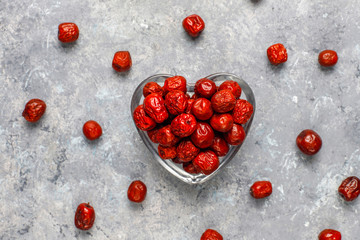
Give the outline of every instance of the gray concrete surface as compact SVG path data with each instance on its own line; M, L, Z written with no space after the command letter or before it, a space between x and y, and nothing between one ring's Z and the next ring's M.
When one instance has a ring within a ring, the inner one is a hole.
M360 87L359 2L355 0L296 0L184 1L96 0L75 1L65 0L0 0L0 100L0 239L60 239L189 240L198 239L206 228L215 228L227 239L247 240L316 239L319 232L325 228L333 228L341 231L345 240L360 239L359 214L360 200L347 204L337 195L337 187L346 176L360 174ZM201 186L186 185L170 175L154 161L135 130L129 109L131 96L138 83L149 76L158 73L181 74L191 82L220 70L240 75L250 84L256 96L257 110L252 129L237 157L215 178ZM309 158L299 153L295 145L297 133L306 128L312 128L323 137L323 147L317 156ZM93 229L82 233L73 225L74 211L80 202L90 202L95 208L97 217ZM48 108L42 120L36 124L29 124L20 116L24 106L30 98L40 98L46 101ZM67 21L76 22L80 29L80 37L76 44L65 47L57 41L57 25ZM198 39L194 40L187 36L181 25L182 19L193 12L201 15L206 23L206 29ZM134 205L126 199L127 186L135 179L142 179L148 185L148 197L142 205ZM266 55L267 47L280 41L288 48L289 60L282 66L274 67L269 64ZM111 67L113 54L119 50L130 50L134 65L128 74L116 74ZM274 189L272 196L265 200L253 200L249 194L249 188L255 180L271 179ZM103 127L103 135L99 141L89 143L82 135L82 124L89 119L97 120ZM335 49L339 55L339 63L332 69L322 69L317 62L318 53L324 49Z

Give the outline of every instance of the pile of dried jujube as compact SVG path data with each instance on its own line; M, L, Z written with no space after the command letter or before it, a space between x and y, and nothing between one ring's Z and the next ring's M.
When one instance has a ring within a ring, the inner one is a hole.
M163 87L154 82L147 83L143 89L144 100L143 104L138 106L134 112L133 117L137 127L147 133L152 142L159 143L158 148L159 156L165 160L170 159L176 163L182 163L185 171L193 174L202 173L206 175L211 173L219 167L219 157L225 156L229 150L229 145L237 145L242 143L245 137L245 132L242 125L248 121L253 113L253 106L247 101L241 98L241 88L236 81L227 80L217 87L212 80L204 78L197 81L195 87L195 94L190 97L187 93L186 81L184 77L176 76L166 79ZM317 154L323 144L319 135L312 130L306 129L300 133L296 140L296 144L303 153L309 155ZM81 203L76 210L75 217L75 226L83 231L91 228L95 220L95 209L88 203ZM32 99L26 104L22 115L28 122L37 122L45 112L46 108L45 102L39 99ZM339 194L347 201L351 201L357 198L360 193L360 181L357 177L353 176L344 180L338 189ZM63 23L59 25L58 40L65 44L76 41L79 36L79 29L75 23ZM183 20L183 27L190 36L197 37L205 29L205 24L199 15L191 15ZM137 179L131 183L128 189L127 194L130 201L138 203L144 201L147 191L146 185ZM284 46L278 43L267 48L267 55L271 64L277 65L287 61L287 52ZM132 64L130 53L126 51L120 51L115 53L112 64L114 70L120 72L128 71ZM272 192L272 184L268 181L257 181L250 187L250 194L256 199L268 197ZM90 120L83 125L83 132L86 138L90 140L98 139L102 134L102 128L97 122ZM333 66L337 63L338 57L335 51L325 50L319 54L318 60L320 65L327 67ZM330 229L326 229L318 235L319 240L341 240L340 232ZM221 234L214 230L208 229L201 235L201 240L223 240Z

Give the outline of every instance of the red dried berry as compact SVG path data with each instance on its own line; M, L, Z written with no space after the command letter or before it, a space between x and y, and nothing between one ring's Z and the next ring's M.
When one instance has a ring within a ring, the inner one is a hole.
M164 83L163 90L164 88L165 94L166 94L171 91L175 90L179 90L185 93L187 92L186 80L184 77L180 76L175 76L173 77L167 78Z
M241 124L245 124L251 117L253 113L253 108L252 104L247 101L243 99L240 99L236 101L236 104L233 110L233 118L235 123Z
M201 120L205 120L210 119L213 114L213 110L211 104L211 103L208 99L204 98L197 98L192 105L192 109L191 110L192 114L194 114L197 119Z
M140 105L134 110L133 117L134 121L136 125L139 129L144 131L148 131L156 127L156 122L146 114L144 109L143 106L144 105Z
M202 18L199 16L195 14L194 14L185 18L182 23L184 30L192 37L197 37L205 28L205 24Z
M79 30L78 26L74 23L61 23L58 27L58 40L64 43L68 43L73 42L77 40L79 36Z
M271 182L267 181L257 181L252 185L250 189L250 193L254 198L259 199L267 197L271 195L272 193L272 186Z
M218 157L214 152L210 150L205 150L207 151L201 152L199 153L193 161L193 163L194 167L203 173L203 174L208 175L215 171L219 166L219 161Z
M338 189L340 196L344 198L344 200L348 201L352 201L356 199L359 196L360 192L360 182L359 178L355 177L356 176L353 176L346 178L341 184Z
M74 219L75 225L78 229L83 230L88 230L93 226L95 219L95 211L93 207L88 203L82 203L78 205L78 206L75 213L75 217Z
M241 144L244 140L246 136L246 134L242 126L237 124L233 124L233 126L231 130L225 133L224 132L224 137L227 143L231 145L237 145Z
M175 135L183 138L184 137L190 136L195 130L197 125L197 122L194 116L190 114L183 113L176 117L171 123L171 129L172 131Z
M338 56L336 52L332 50L325 50L321 52L320 53L318 57L318 61L321 66L328 67L334 66L337 62L338 60Z
M39 99L31 99L30 101L26 103L25 107L22 113L22 115L27 121L32 122L36 122L42 117L46 110L46 105L44 101Z
M176 147L174 146L167 147L160 145L158 145L158 152L160 157L165 160L167 159L171 159L175 158L177 154Z
M232 115L227 113L223 113L225 114L215 114L211 117L210 121L210 125L212 126L214 130L221 132L226 132L230 131L234 123Z
M143 91L143 96L146 97L152 93L156 93L162 96L164 96L164 91L163 89L158 83L154 82L149 82L144 86Z
M231 111L235 106L236 102L236 98L235 97L230 90L223 90L216 92L211 99L211 105L214 111L218 112L219 113L223 113Z
M139 180L135 180L137 181L133 181L130 185L127 192L128 199L133 202L139 203L145 200L147 189L146 185L141 181Z
M320 136L314 131L309 129L305 129L307 130L304 130L297 136L296 143L299 149L305 154L309 155L313 155L317 153L321 148L322 144L322 140Z
M195 146L190 140L182 140L184 141L180 142L176 149L177 153L177 157L183 162L189 162L193 160L198 154L200 151L200 149Z
M327 229L323 230L319 235L318 238L320 240L341 240L341 233L338 231L331 229Z
M218 91L225 90L230 90L236 99L237 99L241 96L242 90L240 86L236 81L230 80L226 80L219 86Z
M267 49L267 55L269 60L271 64L276 65L283 63L287 61L287 53L286 49L282 44L278 43L271 46Z
M113 58L112 65L113 69L118 72L123 72L127 71L131 68L132 64L132 61L130 53L127 51L119 51L115 53Z
M213 95L217 90L216 84L211 80L206 78L205 78L198 80L195 84L194 91L197 96L205 98L211 98Z
M95 121L91 120L88 120L83 126L83 133L87 139L92 140L98 139L102 134L102 129L100 125Z
M160 95L156 93L152 93L145 98L143 104L145 112L157 123L161 123L168 119L169 115L167 110L165 106L165 102L161 95Z
M202 235L200 240L223 240L223 238L221 234L216 231L212 229L207 229Z
M157 139L160 145L167 146L167 147L177 145L175 144L179 142L179 138L175 135L173 134L171 130L171 128L170 124L159 129L158 133L157 134Z
M179 90L173 90L166 94L165 101L165 105L169 113L174 115L178 115L184 112L185 112L187 105L187 99L184 92L183 92Z
M192 108L192 106L195 100L193 99L188 99L187 103L187 107L185 111L185 113L190 114L192 114L191 110Z
M187 163L183 163L183 169L187 172L191 174L197 174L201 172L197 170L194 166L192 162L185 162Z
M226 141L222 138L218 136L215 136L215 137L210 148L214 151L216 155L220 157L224 156L228 153L229 149L229 146Z
M214 132L210 125L208 123L202 122L198 122L196 128L196 129L192 135L191 134L191 139L194 144L198 147L201 148L205 148L210 147L215 136Z
M161 127L155 127L154 129L150 130L147 131L147 134L150 139L153 143L159 143L158 139L158 135L157 135L160 128Z

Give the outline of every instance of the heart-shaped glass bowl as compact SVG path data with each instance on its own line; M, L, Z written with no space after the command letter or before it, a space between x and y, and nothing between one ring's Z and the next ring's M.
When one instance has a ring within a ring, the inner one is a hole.
M151 153L160 164L173 175L184 182L190 184L200 184L205 182L213 177L232 160L235 155L240 149L242 144L235 146L231 146L227 155L219 158L220 162L218 169L209 175L199 174L190 174L183 170L182 164L177 164L170 160L164 160L160 158L157 150L158 144L153 143L148 136L146 132L136 128L143 141ZM247 136L248 132L250 129L253 118L255 114L255 97L251 88L244 80L234 74L226 73L216 73L205 77L212 80L216 83L217 87L223 82L227 80L232 80L237 82L242 87L242 92L241 99L245 99L253 105L254 111L248 122L243 126ZM143 94L143 88L147 82L156 82L163 87L165 79L174 76L167 74L157 74L146 79L140 83L134 92L131 102L131 112L132 114L138 105L142 104L144 99ZM195 83L191 83L187 82L187 89L189 94L193 93Z

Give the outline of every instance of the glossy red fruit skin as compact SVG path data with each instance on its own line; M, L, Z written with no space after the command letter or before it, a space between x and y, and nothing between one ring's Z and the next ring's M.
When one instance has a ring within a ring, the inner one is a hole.
M231 130L225 133L224 132L224 137L227 143L231 145L237 145L241 144L244 140L246 136L246 134L242 126L237 124L233 124L233 126Z
M208 175L215 171L219 166L220 163L218 157L214 152L210 150L205 150L207 151L201 152L197 155L193 161L193 163L194 167L203 173L203 174Z
M200 151L200 149L195 146L190 140L184 139L186 140L181 141L177 147L176 151L177 153L177 157L184 163L192 161L199 153Z
M242 99L238 99L236 102L236 104L233 110L233 116L234 122L240 124L244 124L248 122L248 121L251 117L253 113L253 107L251 103L250 103L246 100Z
M360 179L354 176L353 176L346 178L341 184L338 189L338 191L340 195L344 200L348 201L352 201L356 199L359 196L360 192Z
M118 72L125 72L131 69L132 63L131 55L130 55L129 51L119 51L115 53L113 58L112 65L113 69Z
M191 174L197 174L201 172L197 170L194 166L192 162L185 162L187 163L183 163L183 169L187 172Z
M219 132L227 132L231 130L234 122L233 119L232 115L227 113L223 113L225 114L215 114L211 117L210 121L210 125L214 128L213 129Z
M22 115L27 121L32 122L37 122L42 117L46 110L46 105L44 101L39 99L31 99L30 101L26 103L25 107L22 113Z
M88 120L83 126L83 133L88 140L95 140L99 138L102 134L102 129L100 125L95 121L93 120Z
M145 98L143 104L145 112L157 123L161 123L168 119L169 115L167 110L165 106L165 102L161 95L160 95L156 93L152 93Z
M167 93L165 99L165 105L169 113L173 115L178 115L184 112L186 112L185 111L187 107L187 99L184 92L183 92L179 90L174 90Z
M206 78L202 78L195 83L194 90L195 94L200 97L210 99L217 90L216 84L211 80Z
M151 94L152 93L156 93L162 96L164 96L164 91L162 87L157 83L155 82L149 82L144 86L143 91L143 96L145 97Z
M78 39L79 35L79 30L78 26L74 23L61 23L58 27L58 40L64 43L69 43L74 42Z
M140 105L134 110L133 117L135 124L140 130L147 131L151 130L156 127L156 122L146 114L144 109L143 106L144 105Z
M199 147L200 148L205 148L210 147L215 136L214 132L210 125L208 123L202 122L198 122L197 125L196 129L192 135L191 134L191 139L195 146Z
M212 229L207 229L202 235L200 240L223 240L223 238L221 234L216 231Z
M320 240L341 240L341 233L338 231L331 229L327 229L323 230L319 235L318 238Z
M160 157L164 160L168 159L172 159L176 157L177 153L176 148L175 146L166 147L161 145L158 145L158 152Z
M93 207L88 203L82 203L80 204L79 204L76 210L75 215L74 222L76 227L81 230L88 230L93 226L95 219L95 211Z
M211 101L211 105L214 111L220 113L225 113L230 111L234 108L236 103L236 99L235 97L230 90L222 90L217 92L212 96Z
M242 90L240 86L236 81L230 80L226 80L219 86L218 91L225 90L230 90L236 99L237 99L241 96Z
M325 50L321 52L320 53L318 57L318 61L321 66L328 67L334 66L337 62L338 60L338 56L336 52L337 51L329 50Z
M279 43L278 43L271 46L267 49L267 55L269 60L271 64L276 65L278 65L287 61L287 51L283 44Z
M192 106L195 100L193 99L188 99L186 111L185 109L185 113L190 114L192 114L191 110L192 108Z
M211 104L211 103L208 99L204 98L197 98L192 105L191 113L198 119L201 120L206 120L210 119L213 114L213 110Z
M250 193L255 199L259 199L267 197L271 195L272 193L272 186L271 182L267 181L257 181L252 185L250 189Z
M141 181L139 180L135 180L137 181L133 181L130 185L127 192L128 199L133 202L139 203L144 201L147 193L147 188L145 184Z
M216 135L210 147L214 152L217 156L221 157L225 156L228 152L229 150L229 146L226 141L222 138Z
M172 133L170 124L168 125L159 129L159 130L157 133L157 139L160 145L162 145L168 147L176 145L179 141L180 140L179 137L178 137Z
M185 18L182 23L184 30L192 37L198 37L201 32L205 29L205 23L201 17L198 15L194 14Z
M174 134L182 138L189 136L195 131L197 124L197 122L194 116L190 114L183 113L183 114L178 115L171 123L171 129Z
M305 129L297 136L296 143L298 147L304 154L309 155L313 155L317 153L321 148L322 146L322 140L320 136L314 131L309 129Z
M186 80L184 77L180 76L173 76L175 77L170 77L165 80L163 88L166 94L171 91L175 90L179 90L185 93L187 92Z

